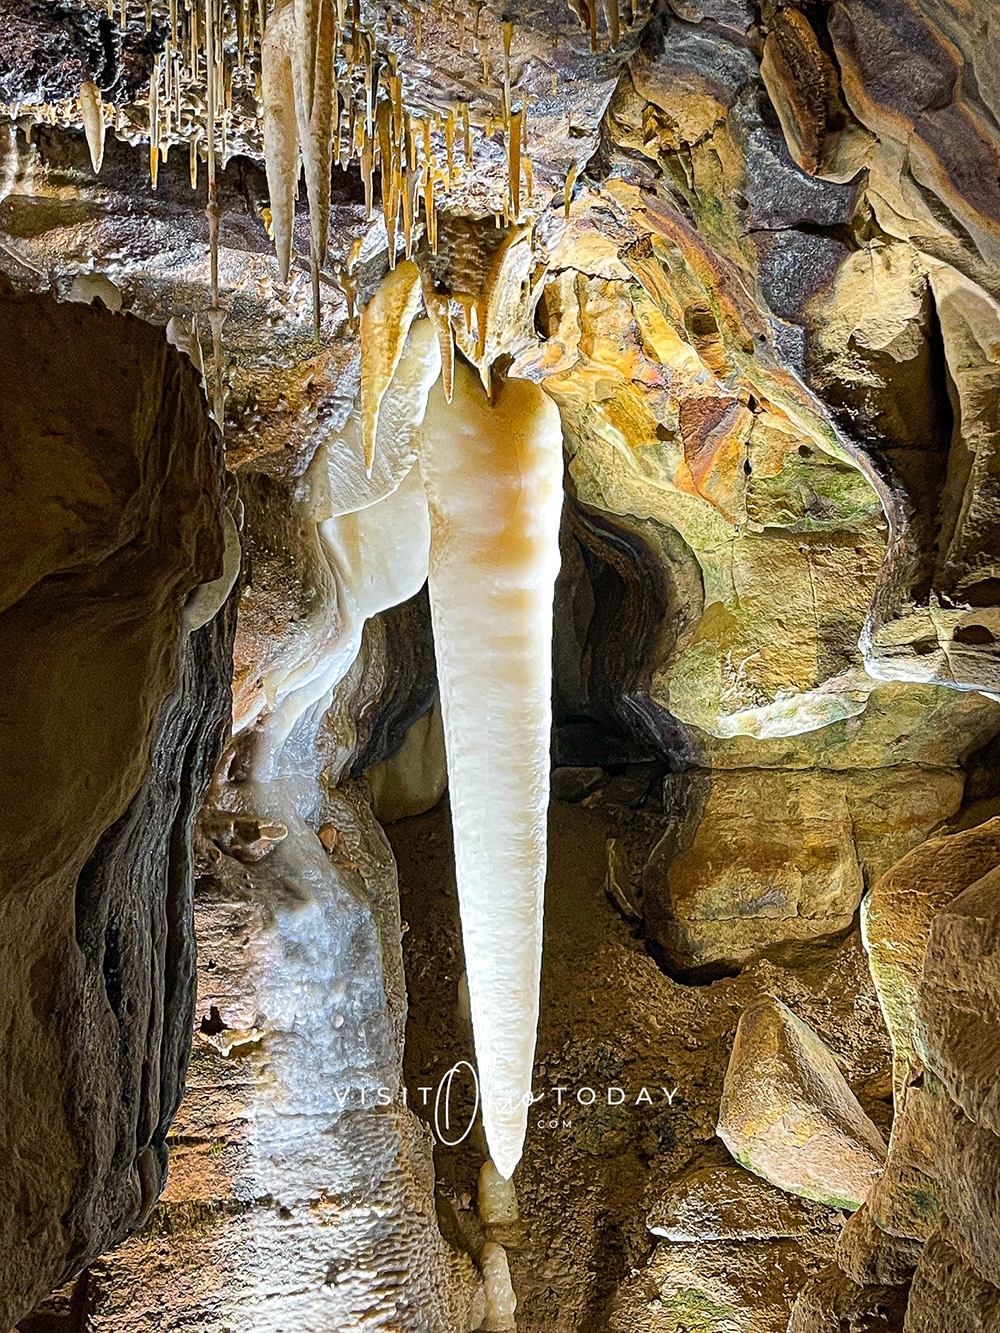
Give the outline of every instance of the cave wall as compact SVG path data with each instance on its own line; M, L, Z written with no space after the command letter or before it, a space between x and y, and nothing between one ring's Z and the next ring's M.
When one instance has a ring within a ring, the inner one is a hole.
M182 620L186 598L222 573L223 465L196 378L157 331L135 319L7 292L2 297L0 431L5 462L2 629L8 688L2 720L3 800L10 819L2 876L4 994L1 1128L5 1166L1 1210L7 1243L0 1288L0 1317L10 1326L40 1298L142 1222L162 1186L166 1168L165 1133L183 1090L193 1000L191 829L228 726L232 615L188 633Z

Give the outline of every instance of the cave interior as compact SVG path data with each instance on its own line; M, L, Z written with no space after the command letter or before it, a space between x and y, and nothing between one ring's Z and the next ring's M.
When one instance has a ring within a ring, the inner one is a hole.
M0 1330L40 1333L1000 1333L1000 6L986 0L0 0L0 648L7 702L0 711Z

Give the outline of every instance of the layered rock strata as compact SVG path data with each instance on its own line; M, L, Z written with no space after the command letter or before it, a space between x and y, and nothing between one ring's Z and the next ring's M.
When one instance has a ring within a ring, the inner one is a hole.
M0 1212L8 1247L0 1282L0 1321L10 1325L41 1297L142 1223L162 1187L166 1166L165 1135L182 1093L194 999L191 831L229 723L233 617L225 610L190 632L184 605L223 573L224 474L218 440L208 419L196 376L155 329L125 315L2 294L0 420L6 475L2 532L2 628L9 695L0 724L3 802L10 821L2 872L3 1046L0 1121L5 1166Z

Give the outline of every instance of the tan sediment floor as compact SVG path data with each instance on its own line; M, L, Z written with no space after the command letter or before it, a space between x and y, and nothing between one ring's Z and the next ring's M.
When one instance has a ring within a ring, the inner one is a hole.
M598 1333L606 1329L671 1333L677 1328L761 1331L782 1327L799 1281L827 1261L841 1215L832 1213L809 1243L773 1242L663 1248L648 1268L656 1239L644 1226L647 1208L688 1167L729 1160L713 1130L734 1029L743 1009L762 991L778 995L843 1058L848 1079L884 1134L888 1128L888 1042L857 933L806 969L791 970L763 961L732 977L697 987L676 983L649 957L637 927L623 918L605 895L607 831L619 832L629 813L600 803L591 809L552 803L541 1013L535 1068L535 1094L524 1157L515 1175L522 1225L509 1247L520 1333ZM440 1079L457 1060L473 1058L460 998L462 960L446 800L433 811L387 828L399 867L409 1008L405 1073L410 1105L430 1122ZM439 1209L445 1234L474 1250L483 1237L474 1213L476 1177L483 1158L482 1136L474 1131L460 1146L435 1149ZM719 1266L746 1270L745 1309L719 1306L706 1296L688 1325L690 1298L674 1299L672 1282L663 1280L664 1259L681 1258L711 1294ZM471 1080L455 1079L451 1101L453 1133L461 1133L471 1106Z

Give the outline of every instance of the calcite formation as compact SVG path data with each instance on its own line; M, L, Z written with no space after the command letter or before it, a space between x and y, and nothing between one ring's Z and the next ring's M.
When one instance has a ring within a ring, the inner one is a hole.
M842 1328L970 1329L996 1322L998 1200L995 929L1000 597L996 398L1000 387L1000 95L994 15L933 0L695 0L447 5L235 0L10 0L0 27L0 267L10 280L0 421L9 470L4 649L9 654L7 990L0 997L11 1047L0 1110L8 1160L0 1314L10 1321L145 1219L149 1227L62 1298L96 1327L300 1328L726 1330ZM421 1004L404 1045L403 923L383 823L430 811L448 786L463 945L415 944ZM539 1076L613 1085L637 1026L653 1059L683 1054L668 1108L565 1126L580 1179L566 1183L531 1102ZM437 1042L478 1065L483 1113L465 1141L432 1160L428 1109L403 1106L403 1061ZM186 1060L192 1000L191 826L219 746L231 662L234 728L198 827L200 972L193 1081L175 1133L173 1181L153 1212ZM535 1061L547 869L558 975L578 1025ZM576 843L546 857L550 758ZM736 1015L743 1011L719 1120L725 1140L770 1186L710 1148ZM817 1037L837 1003L854 1005L840 1064ZM435 984L449 990L450 1029L424 1032ZM42 1145L19 1116L29 1094L52 1126ZM799 1194L857 1209L834 1245L839 1214ZM376 1100L348 1110L345 1087Z
M551 726L551 647L553 590L559 563L558 536L562 494L562 432L555 406L534 385L509 381L492 405L468 369L460 365L451 406L439 387L432 393L420 443L419 466L428 495L431 529L429 588L435 636L455 837L457 879L485 1131L493 1162L504 1177L510 1177L521 1155L531 1099L534 1040L537 1023L548 794L548 739Z

